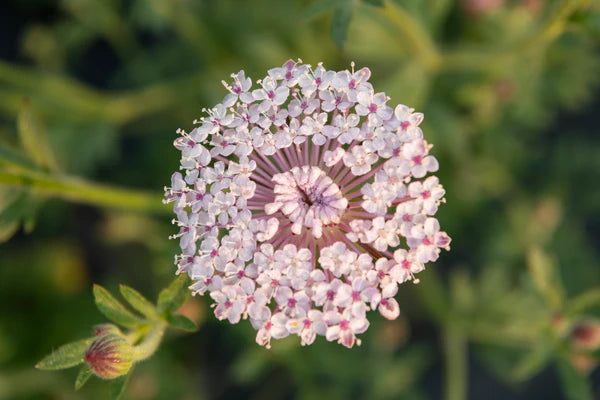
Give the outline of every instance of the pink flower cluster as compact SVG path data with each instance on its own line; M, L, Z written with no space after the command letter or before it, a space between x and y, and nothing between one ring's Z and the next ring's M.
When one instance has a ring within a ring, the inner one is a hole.
M179 239L182 253L176 256L177 273L187 273L195 283L190 287L194 294L211 294L216 318L235 324L247 318L257 331L256 343L270 347L270 340L298 334L302 345L312 344L318 334L349 347L361 343L357 336L368 328L367 311L376 310L387 319L396 319L401 311L395 297L399 284L411 280L430 262L437 259L441 249L449 250L450 239L434 217L445 193L437 178L425 175L438 169L438 162L429 152L432 146L425 141L419 125L424 116L403 105L387 106L389 99L384 93L375 93L369 81L371 73L368 68L335 72L289 60L281 67L269 70L267 76L254 84L242 71L232 75L232 83L222 82L229 92L221 103L210 109L190 133L180 130L174 146L181 151L181 172L173 173L171 187L165 188L165 202L173 202L179 232L171 237Z

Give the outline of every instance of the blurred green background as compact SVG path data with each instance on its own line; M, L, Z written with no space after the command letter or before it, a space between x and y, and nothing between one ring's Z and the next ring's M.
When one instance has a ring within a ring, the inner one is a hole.
M106 321L94 306L91 285L98 282L116 293L119 282L134 287L152 300L173 279L176 242L166 239L173 231L169 210L161 205L162 189L178 166L179 154L172 146L176 128L190 129L202 108L216 105L226 92L219 82L242 68L256 80L291 57L337 70L347 68L351 60L372 70L375 89L426 114L423 129L441 166L438 175L448 194L438 214L442 227L452 236L452 249L420 276L421 284L400 287L401 318L389 322L374 313L361 347L349 350L320 338L309 348L301 348L296 337L276 342L270 351L254 344L254 332L246 321L234 326L215 320L205 298L190 298L181 311L201 325L196 334L169 333L156 355L136 368L124 397L132 399L591 399L600 398L600 135L600 4L590 0L331 0L317 1L251 0L6 0L0 5L0 255L0 399L105 399L108 385L95 378L77 393L72 387L77 371L44 372L33 369L36 362L61 344L87 336L92 325Z

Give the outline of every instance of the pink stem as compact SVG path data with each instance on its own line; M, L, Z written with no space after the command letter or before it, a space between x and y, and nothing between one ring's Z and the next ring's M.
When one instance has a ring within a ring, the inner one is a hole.
M367 180L374 176L378 171L382 169L383 164L380 165L380 166L374 169L368 173L352 182L353 183L349 185L344 187L344 191L348 191L353 188Z
M292 169L290 167L282 156L279 150L275 152L273 156L280 164L279 166L284 168L282 170L288 170Z
M312 149L311 156L310 164L315 166L318 165L319 157L319 146L315 145L311 140L311 145ZM310 138L307 138L307 140L310 140Z

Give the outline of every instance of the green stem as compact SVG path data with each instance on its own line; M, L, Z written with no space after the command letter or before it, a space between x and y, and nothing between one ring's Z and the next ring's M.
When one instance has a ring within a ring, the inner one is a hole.
M16 112L24 97L36 98L36 106L57 111L66 118L81 121L88 121L92 119L98 119L107 120L118 125L125 124L134 120L174 106L185 100L181 98L182 89L198 84L201 76L198 74L165 83L157 83L141 89L117 93L109 93L96 90L70 78L52 74L40 73L33 69L14 65L0 60L0 81L7 86L2 88L2 98L0 106L11 111Z
M467 395L468 366L467 351L468 353L466 336L457 325L452 322L447 322L444 329L444 344L443 342L445 361L445 400L465 400Z
M61 175L55 175L23 169L13 169L9 170L0 168L0 184L30 188L54 196L80 203L103 207L111 207L151 213L169 213L169 208L161 203L160 195L134 190L119 188L107 185L90 182L79 178Z
M136 361L140 361L148 358L155 353L159 346L162 340L167 324L166 322L161 320L162 321L157 321L151 327L145 335L140 344L134 346L134 357Z

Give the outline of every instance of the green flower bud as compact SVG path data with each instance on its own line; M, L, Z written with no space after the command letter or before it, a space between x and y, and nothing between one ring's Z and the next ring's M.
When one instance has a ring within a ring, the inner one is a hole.
M134 361L134 349L123 337L113 333L108 333L94 339L90 344L85 352L84 358L86 363L90 368L94 374L103 379L112 379L125 374L129 371Z

